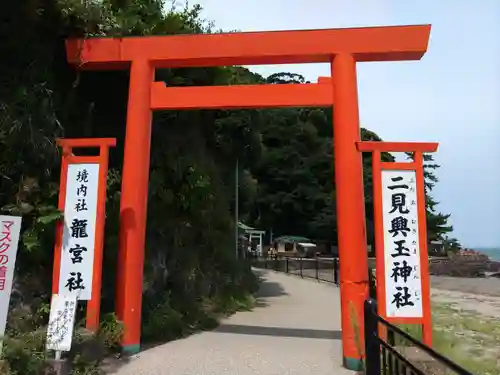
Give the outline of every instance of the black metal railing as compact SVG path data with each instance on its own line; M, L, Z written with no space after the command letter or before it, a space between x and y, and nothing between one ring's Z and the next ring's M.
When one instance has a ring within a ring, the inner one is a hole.
M449 359L438 353L406 332L388 322L377 314L377 303L374 299L370 299L365 302L364 311L365 341L365 375L473 375L471 373ZM387 339L380 337L380 328L386 332Z
M314 279L339 285L339 262L338 258L322 258L280 257L275 257L273 258L264 258L254 259L253 264L255 267L269 269L290 274L294 274L304 278Z

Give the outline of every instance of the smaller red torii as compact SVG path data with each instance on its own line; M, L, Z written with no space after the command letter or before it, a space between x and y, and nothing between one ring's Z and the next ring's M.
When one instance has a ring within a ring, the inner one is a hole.
M68 139L60 138L55 140L57 144L62 150L62 154L59 197L58 198L58 209L62 212L64 211L66 198L66 187L68 167L71 163L80 164L88 164L95 163L100 165L97 204L97 210L94 257L94 263L93 267L94 271L92 283L92 299L87 303L86 326L90 330L95 332L99 328L101 299L103 250L104 244L104 225L106 213L106 193L108 166L109 149L116 146L116 138L90 138ZM63 246L63 222L59 221L56 226L56 231L54 253L54 263L52 281L52 293L55 294L59 293L59 286L61 259ZM82 148L98 148L100 153L96 156L82 156L74 155L73 150Z
M432 320L430 298L430 285L428 265L427 222L425 191L424 166L423 154L437 151L439 143L429 142L389 142L364 141L355 143L359 152L372 152L372 169L375 243L376 259L377 297L379 313L383 318L388 319L386 309L386 284L384 246L384 231L382 185L382 171L414 171L416 179L416 199L418 203L417 223L419 228L417 240L418 244L420 264L418 272L420 276L422 293L422 315L418 317L410 317L390 318L391 322L397 324L418 324L422 326L423 341L427 346L432 346ZM390 152L413 153L412 162L381 162L381 152ZM384 336L387 332L381 332Z

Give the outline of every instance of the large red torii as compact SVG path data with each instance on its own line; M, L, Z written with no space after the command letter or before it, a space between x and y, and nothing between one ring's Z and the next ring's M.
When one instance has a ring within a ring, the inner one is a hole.
M130 79L122 186L120 225L120 243L117 294L117 314L126 326L122 344L125 351L134 352L139 351L145 235L150 156L151 110L210 108L242 108L300 106L334 106L334 148L341 286L343 355L345 367L352 369L360 369L362 353L357 348L363 346L363 303L368 294L368 283L362 163L356 144L360 139L356 68L356 62L419 60L426 53L431 25L337 29L210 34L67 40L67 60L81 69L130 69ZM210 87L166 87L164 83L154 81L155 68L302 63L320 63L331 62L332 79L321 80L318 84L290 85L265 85Z

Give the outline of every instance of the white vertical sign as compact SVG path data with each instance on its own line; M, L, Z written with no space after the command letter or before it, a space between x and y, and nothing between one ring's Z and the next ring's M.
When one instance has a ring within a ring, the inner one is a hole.
M66 190L66 197L64 211L64 222L59 283L59 294L67 296L74 296L79 300L91 300L96 227L99 173L99 164L69 164L67 173Z
M64 351L70 351L71 347L77 301L75 296L66 296L55 294L52 297L49 321L47 331L46 350Z
M408 318L423 317L422 298L422 285L419 241L418 204L424 204L424 202L417 202L416 172L412 170L382 170L382 200L384 243L384 258L386 311L387 317L400 318Z
M0 337L4 336L9 306L16 260L22 218L17 216L0 216Z

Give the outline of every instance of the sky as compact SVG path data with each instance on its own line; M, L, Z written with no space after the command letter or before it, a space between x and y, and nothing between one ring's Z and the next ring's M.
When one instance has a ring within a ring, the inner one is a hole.
M438 208L441 212L450 213L455 236L467 247L500 247L500 1L496 0L299 0L191 0L190 4L197 3L204 7L203 17L215 23L215 27L229 31L256 31L420 24L433 24L428 52L421 61L405 62L358 63L358 84L361 125L375 132L386 141L408 141L439 142L439 148L434 158L441 166L437 173L440 181L432 193L440 203ZM305 64L299 65L248 67L264 75L284 71L299 73L311 81L330 74L329 64Z

